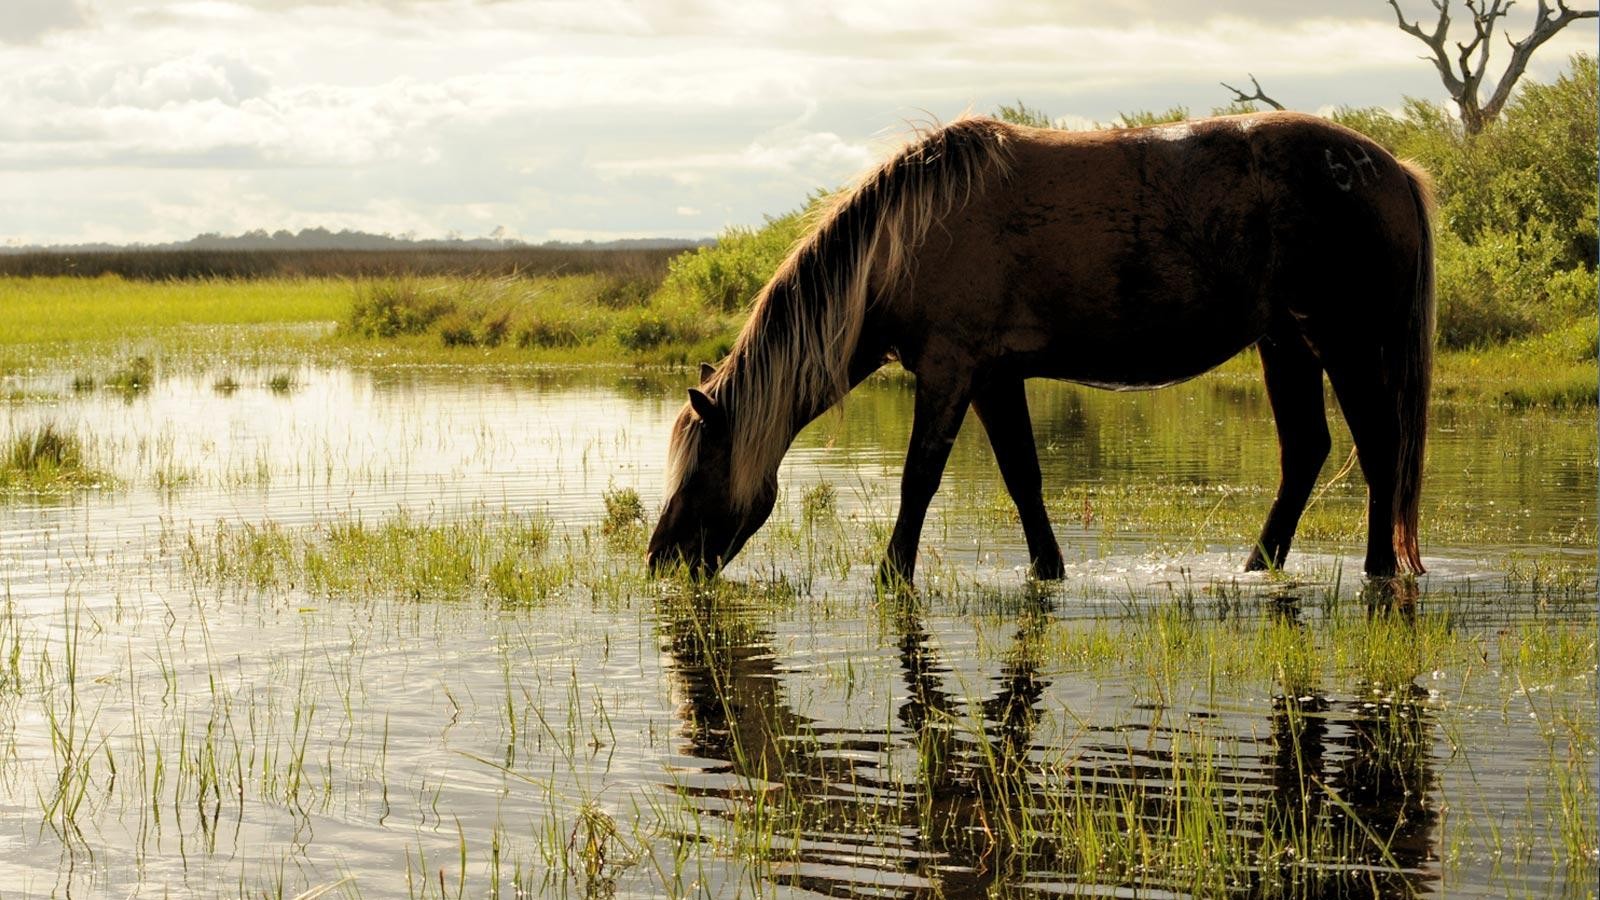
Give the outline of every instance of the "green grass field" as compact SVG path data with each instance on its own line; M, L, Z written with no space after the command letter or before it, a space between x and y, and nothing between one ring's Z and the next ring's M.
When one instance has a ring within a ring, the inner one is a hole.
M520 366L557 364L678 366L721 357L739 326L740 316L702 309L688 299L655 293L609 275L587 275L502 279L448 277L368 280L335 278L145 282L115 277L0 277L0 373L36 371L42 368L91 369L137 356L154 357L164 369L200 367L218 362L264 365L309 361L357 363ZM1592 319L1490 348L1439 352L1435 378L1435 400L1525 407L1579 407L1596 405L1596 322ZM409 304L437 307L419 328L384 331L370 327L373 310L392 312ZM1243 354L1221 367L1214 377L1247 381L1259 378L1253 354Z

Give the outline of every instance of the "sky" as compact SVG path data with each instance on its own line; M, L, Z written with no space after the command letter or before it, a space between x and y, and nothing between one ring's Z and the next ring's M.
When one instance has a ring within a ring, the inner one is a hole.
M708 236L795 208L817 189L838 187L904 142L912 127L1021 101L1076 126L1110 121L1123 111L1186 105L1197 116L1232 99L1220 81L1248 88L1250 74L1289 108L1323 113L1339 105L1399 106L1405 96L1447 100L1422 45L1397 29L1394 11L1381 0L1223 0L1209 4L1152 0L813 0L807 3L721 0L0 0L0 244L170 242L203 233L324 227L423 237L504 235L529 241ZM1549 81L1576 51L1595 51L1594 19L1570 26L1538 52L1527 77ZM1515 4L1505 30L1520 38L1531 20L1532 1ZM1430 0L1399 0L1410 19L1435 20Z

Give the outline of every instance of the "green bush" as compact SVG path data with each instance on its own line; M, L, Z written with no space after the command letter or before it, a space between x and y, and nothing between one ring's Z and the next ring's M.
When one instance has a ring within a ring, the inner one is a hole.
M715 245L677 256L669 265L662 293L687 298L707 308L723 312L743 310L760 290L806 232L811 214L826 202L826 194L812 195L805 208L771 218L759 229L734 227L724 231Z
M386 279L356 282L355 296L345 328L351 333L368 337L391 338L399 335L418 334L426 331L437 321L457 308L454 301L446 296L441 288L429 286L416 279Z
M1440 344L1450 348L1485 346L1523 337L1537 332L1545 312L1555 312L1548 295L1554 278L1560 274L1551 257L1553 242L1511 234L1486 235L1473 244L1466 244L1448 231L1440 235L1436 257L1436 274L1439 294L1438 331Z
M618 535L629 531L645 523L645 513L642 499L636 490L629 488L609 488L602 494L605 510L605 514L601 524L601 532L608 536Z
M545 348L576 347L590 341L599 333L581 319L550 312L536 312L519 324L516 335L516 345L520 348Z
M612 309L620 309L646 305L661 283L661 278L645 275L613 275L600 279L594 294L594 300L602 306Z
M710 337L720 324L707 318L702 310L689 306L676 306L668 304L659 304L622 314L613 333L618 344L625 349L635 352L651 351L667 344L694 344Z
M474 329L474 324L468 316L459 310L452 310L438 320L437 330L444 346L475 346L478 342Z
M1599 76L1593 55L1573 56L1568 71L1551 84L1525 83L1497 120L1472 139L1444 107L1411 98L1398 116L1381 109L1341 109L1332 118L1370 136L1401 157L1419 161L1434 177L1439 203L1435 217L1440 341L1447 348L1480 347L1550 331L1581 317L1594 317L1595 279L1598 158L1595 136Z

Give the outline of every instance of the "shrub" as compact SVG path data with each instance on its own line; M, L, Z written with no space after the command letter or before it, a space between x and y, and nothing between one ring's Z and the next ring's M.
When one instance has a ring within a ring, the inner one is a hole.
M1448 348L1480 347L1526 336L1538 330L1538 304L1551 273L1547 268L1528 265L1514 235L1497 235L1467 245L1449 233L1441 234L1436 259L1439 343Z
M1497 120L1470 140L1446 108L1412 98L1398 116L1381 109L1341 109L1332 118L1370 136L1399 156L1417 160L1434 176L1440 203L1435 217L1440 341L1447 348L1480 347L1557 329L1578 317L1593 317L1595 294L1597 152L1593 125L1600 112L1595 57L1574 55L1567 72L1551 84L1525 83Z
M656 310L645 310L640 314L629 318L618 324L615 334L618 343L625 348L636 352L653 349L669 340L673 334L672 326L668 320Z
M479 324L476 339L479 344L486 347L496 347L503 343L509 330L512 312L508 309L488 314Z
M560 310L545 310L536 312L519 323L516 336L516 345L520 348L554 348L578 346L594 339L600 333L591 320Z
M802 498L802 518L806 523L811 524L823 519L832 517L836 512L836 491L830 484L824 482L816 485L806 491Z
M371 337L389 338L401 335L422 333L445 315L455 310L456 304L442 294L441 290L428 287L416 279L384 280L357 282L355 296L346 326L350 333Z
M625 349L635 352L641 352L653 350L665 344L694 344L710 336L719 323L707 318L703 312L692 308L657 305L643 308L622 316L616 325L613 333L617 343Z
M453 309L440 318L437 324L437 330L444 346L475 346L477 341L471 320L461 311Z
M826 195L818 193L809 199L806 207L775 218L769 217L765 225L758 229L734 227L724 231L715 245L680 255L670 262L662 293L682 296L706 307L724 312L738 311L748 305L807 231L810 216L826 202Z
M601 279L594 295L594 300L602 306L612 309L620 309L645 305L661 283L661 278L640 274L606 276Z

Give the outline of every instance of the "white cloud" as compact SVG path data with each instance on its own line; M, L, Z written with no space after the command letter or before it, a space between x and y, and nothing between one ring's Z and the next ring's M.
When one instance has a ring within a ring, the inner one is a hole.
M787 136L783 140L763 139L752 142L739 150L689 154L678 156L614 159L597 162L594 167L603 176L618 178L666 175L679 183L689 185L703 183L713 175L737 172L788 175L799 173L853 171L865 168L872 161L873 151L865 144L847 142L837 134L822 132Z
M87 27L92 20L84 0L8 0L5 10L0 16L0 43L22 44L35 42L52 32Z
M178 239L196 231L316 225L437 234L501 226L535 240L557 234L671 233L693 222L744 223L799 205L810 190L842 184L899 141L907 122L946 118L1020 100L1068 122L1108 121L1123 111L1184 104L1200 113L1229 99L1217 81L1241 82L1252 71L1272 94L1302 109L1350 103L1395 106L1405 94L1443 98L1435 75L1383 4L1306 4L1297 0L1221 0L1217 3L900 0L821 0L809 5L735 0L104 0L91 15L83 0L7 0L0 43L0 238L65 241L113 233ZM1550 77L1573 49L1592 49L1594 27L1574 27L1539 51L1531 77Z

